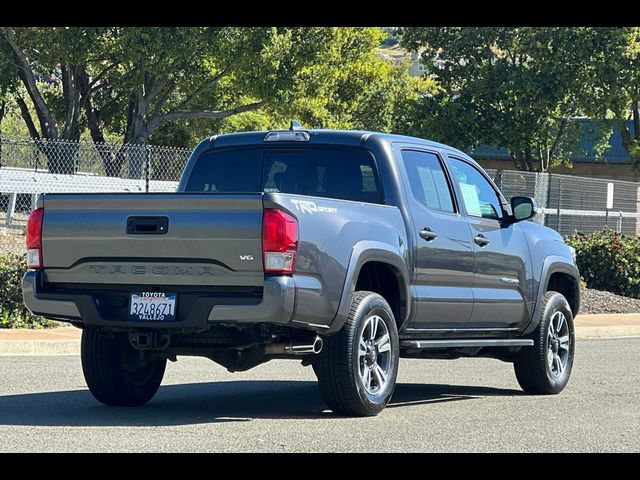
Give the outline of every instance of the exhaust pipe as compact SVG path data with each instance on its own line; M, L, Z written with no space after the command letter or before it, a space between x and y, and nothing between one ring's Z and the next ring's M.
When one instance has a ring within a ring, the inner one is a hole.
M320 353L323 347L323 341L318 335L310 342L293 342L287 343L267 344L264 348L264 353L268 355L278 355L282 354L297 355L301 355L316 354Z

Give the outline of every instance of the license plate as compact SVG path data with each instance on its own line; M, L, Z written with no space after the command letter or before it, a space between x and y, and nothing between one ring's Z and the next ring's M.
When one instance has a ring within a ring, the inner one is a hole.
M177 294L167 294L159 292L142 292L140 293L132 293L131 297L129 317L134 320L147 321L174 321L175 319Z

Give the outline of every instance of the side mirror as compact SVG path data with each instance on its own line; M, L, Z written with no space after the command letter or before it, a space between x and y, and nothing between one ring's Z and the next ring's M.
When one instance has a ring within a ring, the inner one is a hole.
M521 221L526 220L534 216L536 212L536 202L533 198L520 196L516 196L511 199L512 217L514 223Z

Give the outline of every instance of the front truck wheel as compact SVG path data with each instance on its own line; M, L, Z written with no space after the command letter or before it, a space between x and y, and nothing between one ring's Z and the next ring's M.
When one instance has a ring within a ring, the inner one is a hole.
M397 329L393 313L385 299L376 293L361 291L354 294L348 318L342 329L327 340L323 349L314 361L314 369L318 378L320 389L326 403L337 414L357 416L374 416L383 410L389 401L395 388L399 359L399 345Z
M564 389L570 378L574 357L574 349L575 341L573 315L569 305L564 296L557 292L551 291L546 293L543 299L542 314L539 324L533 334L534 346L522 348L515 359L514 366L517 379L524 392L531 394L558 394Z
M81 357L84 376L90 391L95 398L102 403L111 406L137 406L145 404L155 395L161 383L166 365L166 359L156 359L140 364L139 352L129 345L127 334L114 334L110 336L105 335L93 328L88 327L83 330L81 345Z

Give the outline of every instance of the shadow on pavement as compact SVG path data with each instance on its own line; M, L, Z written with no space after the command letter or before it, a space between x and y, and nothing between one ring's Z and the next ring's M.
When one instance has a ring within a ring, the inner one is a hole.
M297 419L339 418L330 412L323 401L316 382L310 381L226 381L220 382L170 385L162 386L157 395L145 406L136 408L120 407L106 407L94 400L88 390L63 391L0 396L0 425L51 426L164 426L220 422L242 422L258 418L281 419ZM514 396L522 393L515 390L473 386L461 386L438 384L398 384L388 408L424 404L476 399L486 396Z

